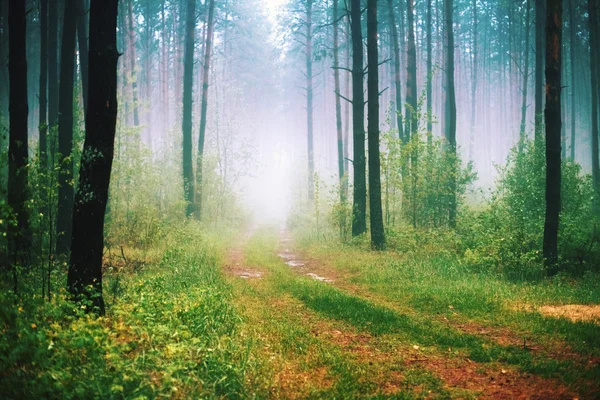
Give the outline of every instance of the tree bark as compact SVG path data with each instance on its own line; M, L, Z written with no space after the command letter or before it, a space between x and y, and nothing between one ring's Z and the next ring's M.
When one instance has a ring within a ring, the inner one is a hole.
M91 306L85 310L103 315L105 310L102 294L102 266L104 218L108 197L111 170L114 152L114 144L117 113L117 62L119 55L117 50L116 35L118 0L91 0L90 16L89 62L90 68L89 102L86 123L86 133L73 218L72 249L67 282L68 290L75 300L87 300Z
M395 109L398 131L398 136L401 140L405 140L402 119L402 106L401 85L400 62L400 55L398 33L395 18L395 11L392 0L387 0L389 16L390 31L394 56L394 73L395 95Z
M344 182L346 178L344 167L344 149L342 123L342 116L341 103L339 94L341 94L339 68L339 39L338 0L333 0L333 48L334 82L335 102L337 142L338 160L339 193L340 203L344 205L347 195Z
M363 51L361 17L361 0L351 0L351 24L353 51L352 82L352 87L353 95L352 99L353 111L353 162L354 174L352 235L357 236L366 232L366 171L365 148L364 111L364 103L363 80L364 76L363 67Z
M575 47L576 39L575 18L573 8L573 4L575 0L569 0L569 11L570 33L570 55L571 77L571 110L570 108L571 115L570 150L570 157L573 162L575 159L575 149L576 127L576 123L577 111L575 106L576 92L576 87L575 61Z
M67 256L71 248L72 221L74 188L73 180L73 161L72 157L73 145L73 100L76 29L76 0L65 0L65 6L64 23L62 35L60 81L58 129L59 172L58 207L56 226L57 235L56 248L57 256Z
M526 122L527 106L528 88L529 66L529 45L530 29L531 25L530 20L530 0L527 0L525 40L525 52L522 72L523 76L522 99L521 112L520 135L519 151L522 151L522 145L526 137Z
M432 141L432 131L433 127L432 122L432 83L433 77L432 44L432 0L427 0L427 58L426 62L427 66L427 76L426 91L427 101L426 105L427 109L427 129L428 143L431 147Z
M47 104L48 62L48 0L40 0L40 69L39 92L39 161L42 172L48 168L47 155L47 134L48 130L47 113Z
M129 52L131 88L132 94L133 122L135 127L139 126L138 94L137 87L137 80L135 67L136 59L136 37L133 22L133 13L132 0L128 0L127 36L128 40L128 48Z
M556 274L558 266L558 243L559 215L561 207L561 81L562 55L562 0L547 0L546 21L546 65L545 69L546 89L545 123L546 141L546 210L544 232L543 253L549 275Z
M85 0L77 0L77 36L79 52L79 57L82 86L82 94L84 110L84 116L87 115L88 93L88 77L89 73L88 58L88 29L87 25L88 15L88 9Z
M456 191L457 191L456 175L458 166L456 156L457 156L456 141L456 106L454 68L454 43L453 20L453 0L444 0L445 12L445 30L447 39L446 72L446 88L447 92L446 113L445 125L446 129L446 137L448 144L447 150L450 154L451 164L451 180L449 190L449 227L456 228L457 197Z
M205 136L207 121L208 93L211 55L213 46L214 24L214 16L215 0L210 0L208 15L204 55L203 75L202 84L202 97L201 114L199 136L196 175L196 195L197 219L201 220L202 210L203 161Z
M473 0L473 18L472 63L471 101L471 124L470 129L469 152L469 160L473 161L475 144L475 136L477 109L477 74L478 62L477 58L478 52L477 53L478 41L478 17L477 0Z
M386 245L382 211L381 188L379 124L379 104L378 53L377 10L377 0L368 0L367 5L367 40L368 62L368 124L369 178L369 202L371 237L371 247L375 250L384 250Z
M599 130L598 112L599 108L599 85L597 73L598 69L599 55L598 46L600 45L598 27L598 6L596 0L588 0L589 29L590 33L590 43L591 101L591 137L592 179L596 197L594 206L597 214L600 210L600 173L599 144L598 140Z
M312 14L313 0L306 0L306 51L306 72L307 126L307 144L308 166L308 197L311 202L314 200L314 155L313 132L313 49Z
M545 17L544 10L545 9L544 0L535 0L536 11L536 48L535 71L535 131L534 135L536 140L540 139L542 134L543 110L544 71L544 18Z
M185 36L184 67L183 81L182 122L182 133L183 137L182 146L183 155L182 159L183 163L183 172L184 200L186 204L186 215L189 217L193 215L194 207L194 183L192 159L192 101L193 79L193 64L195 33L195 18L196 0L187 0Z
M48 41L47 45L48 53L48 115L48 126L50 130L50 137L49 149L52 160L54 164L55 148L55 137L53 134L56 129L58 121L58 110L59 88L58 84L59 80L58 70L59 66L58 55L58 5L49 6L48 13Z
M417 91L417 73L416 50L415 38L414 17L414 0L407 0L407 23L408 27L407 50L407 57L408 61L407 72L407 92L406 101L407 105L406 110L406 128L405 141L408 141L410 138L418 133Z
M29 229L29 221L27 209L28 193L28 113L27 80L26 41L26 22L25 3L21 0L10 0L8 4L9 60L8 68L9 72L9 144L8 161L9 165L8 186L8 204L16 216L16 226L10 225L9 230L9 253L13 266L18 264L23 266L27 261L30 242ZM14 269L15 277L15 291L17 286L16 269Z

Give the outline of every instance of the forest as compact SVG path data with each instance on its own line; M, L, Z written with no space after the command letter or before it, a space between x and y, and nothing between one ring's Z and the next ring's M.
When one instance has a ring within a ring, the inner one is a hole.
M600 0L0 0L0 399L600 399Z

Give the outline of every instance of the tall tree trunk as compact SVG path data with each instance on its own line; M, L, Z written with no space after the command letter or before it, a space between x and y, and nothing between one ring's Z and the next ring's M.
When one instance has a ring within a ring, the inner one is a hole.
M26 22L25 3L21 0L10 0L8 4L9 60L8 66L10 87L9 92L9 150L8 157L9 169L8 182L8 204L16 216L16 226L11 224L9 228L9 254L11 258L10 263L24 265L27 259L30 242L29 231L29 221L27 209L28 193L28 109L27 86L26 35ZM17 286L16 269L14 269L15 282L15 291Z
M522 70L523 77L522 98L521 112L520 135L519 151L521 151L523 142L526 137L526 122L527 106L528 88L529 66L529 43L531 22L530 21L530 0L527 0L525 40L525 52Z
M445 12L445 26L447 50L446 59L447 63L445 68L446 72L446 85L447 95L445 124L446 130L446 138L449 146L447 150L450 154L452 167L451 176L451 180L449 190L449 225L452 229L456 227L457 191L456 174L458 166L456 156L457 156L456 141L456 104L454 74L454 42L453 19L453 0L444 0Z
M162 126L161 139L165 137L167 133L169 124L169 110L168 79L168 66L169 62L167 48L167 28L165 16L165 0L162 0L161 16L162 28L162 39L161 48L162 58L161 81L161 86L162 102L161 106L162 114L161 118Z
M600 55L598 49L600 42L598 27L598 6L596 0L588 0L589 29L590 33L590 62L591 84L591 144L592 170L593 184L595 191L596 198L595 203L595 209L597 213L600 212L600 173L599 144L598 140L599 130L598 116L599 106L599 85L597 73Z
M478 41L478 17L477 0L473 0L473 21L472 60L471 105L471 116L469 148L469 160L472 161L474 156L476 123L477 107L477 70L478 66L477 59L478 51L477 53Z
M89 69L88 62L88 35L87 31L88 9L85 0L77 0L77 33L79 53L82 87L82 93L84 109L84 116L87 115L88 93L88 73Z
M345 179L344 160L344 149L342 125L342 115L340 97L339 95L341 90L340 86L339 65L339 39L338 0L333 0L333 42L334 86L334 90L336 94L335 99L336 123L338 159L338 173L340 189L339 190L340 203L344 204L347 196L344 183Z
M313 136L313 49L312 14L313 0L306 0L306 50L306 79L307 121L307 143L308 165L308 199L312 202L314 198L314 159Z
M49 6L48 13L48 41L47 45L48 53L48 68L47 72L48 86L48 126L50 130L50 140L49 147L52 163L54 163L55 149L55 138L53 134L57 128L58 118L58 110L59 88L58 84L59 80L58 70L59 66L58 55L58 5Z
M369 183L369 202L371 237L371 247L376 250L381 250L385 249L385 235L383 222L381 190L380 153L379 148L380 144L379 135L379 104L378 53L377 12L377 0L368 0L367 5L367 40L368 62L368 119Z
M536 48L535 71L535 136L536 140L541 138L542 133L543 111L543 101L544 79L543 63L544 57L544 20L545 16L544 12L545 8L544 4L544 0L535 0L536 11Z
M546 21L546 65L545 69L546 89L545 123L546 139L546 211L544 231L543 253L549 275L556 274L558 265L558 243L559 215L561 207L561 92L562 44L562 0L547 0Z
M215 0L210 0L205 44L203 72L202 87L202 99L200 125L196 171L196 194L197 218L201 220L202 210L203 161L205 136L207 121L208 94L209 82L210 65L213 42L214 26L214 16Z
M343 146L344 150L344 170L347 176L347 178L344 183L346 193L348 193L349 179L349 160L348 162L349 154L349 137L351 122L350 111L351 105L347 100L345 103L345 119L346 123L344 127L344 142ZM350 24L348 23L346 27L346 52L345 50L346 62L345 67L351 70L350 52L351 54L351 43ZM351 74L347 73L345 83L346 96L349 100L352 96L351 81Z
M429 146L432 142L432 131L433 127L432 122L432 88L433 72L432 49L432 0L427 0L427 61L426 59L427 67L427 74L426 91L427 101L426 105L427 111L427 133Z
M60 170L59 174L58 207L56 226L57 234L56 251L58 255L65 256L69 253L71 246L72 220L74 188L72 180L73 176L73 160L72 156L73 146L73 98L76 31L76 0L65 0L65 6L64 23L62 35L60 81L58 129L58 145Z
M193 78L193 64L195 33L195 18L196 0L187 0L185 39L184 68L183 81L182 128L183 142L182 140L183 154L183 171L184 199L186 203L186 214L188 217L192 216L194 208L194 183L192 159L192 100Z
M406 113L406 129L405 140L407 140L418 133L417 91L417 73L416 50L415 36L414 19L414 0L407 0L407 23L408 27L407 50L407 57L408 61L407 72L407 93L406 100L407 104Z
M127 36L128 40L128 48L129 52L131 88L132 93L133 121L135 127L139 126L138 94L137 85L137 81L135 65L136 61L136 37L133 22L133 13L132 0L128 0Z
M390 31L393 50L394 62L394 73L395 95L395 112L397 121L398 135L401 140L405 140L402 119L402 106L401 85L400 62L400 54L398 33L395 18L395 11L392 0L387 0L389 19Z
M570 55L571 77L571 106L570 110L571 114L570 116L571 120L570 145L570 156L571 160L575 161L575 149L576 127L576 123L577 111L575 105L576 93L575 54L576 35L575 18L573 8L573 4L575 0L569 0L569 11L570 33Z
M42 171L46 170L48 166L47 157L47 134L48 130L47 117L47 86L48 80L47 76L48 70L48 0L40 0L40 64L39 97L39 161Z
M351 24L353 51L352 81L353 97L352 95L353 115L353 162L354 174L352 235L357 236L366 232L366 171L365 148L364 111L364 101L363 80L364 76L363 67L363 52L361 18L361 0L351 0Z
M75 300L87 300L92 307L86 310L103 315L105 310L102 294L102 266L104 219L107 202L114 149L114 144L117 113L117 62L119 55L117 50L116 35L118 0L92 0L90 14L89 65L89 101L86 122L86 132L73 217L72 249L67 282L68 289Z

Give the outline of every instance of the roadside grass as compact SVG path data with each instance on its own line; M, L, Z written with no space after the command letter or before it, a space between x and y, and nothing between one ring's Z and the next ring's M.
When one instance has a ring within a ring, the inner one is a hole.
M56 294L51 303L45 302L38 297L18 302L4 292L0 296L0 377L1 397L10 398L207 398L216 397L239 398L245 397L244 373L252 367L249 363L250 344L239 335L240 317L232 306L231 289L222 279L217 257L225 240L213 237L191 223L176 230L166 239L162 251L155 250L141 271L134 273L125 266L118 271L106 274L105 293L109 303L106 317L96 318L83 314L67 300L64 292ZM136 252L130 250L129 254L132 260Z

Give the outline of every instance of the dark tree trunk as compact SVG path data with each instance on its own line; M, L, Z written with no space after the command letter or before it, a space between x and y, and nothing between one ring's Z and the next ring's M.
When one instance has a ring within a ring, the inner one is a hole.
M381 193L379 124L379 94L378 63L378 44L377 21L377 0L368 0L367 5L367 33L368 67L368 124L369 178L369 203L371 238L371 247L375 250L381 250L385 249L385 235L383 221Z
M340 86L339 65L339 39L338 0L333 0L333 44L334 84L335 100L336 122L338 161L339 193L340 203L344 204L346 200L347 195L344 182L346 178L345 176L344 163L344 145L343 140L342 117L341 103L339 94L341 90Z
M88 35L87 30L88 8L86 7L85 0L77 0L77 36L79 52L79 57L81 74L82 88L82 94L84 110L84 115L87 115L88 93L88 69L89 71L88 62Z
M73 176L73 161L72 157L73 143L73 102L75 45L76 37L76 0L65 0L64 26L62 36L59 103L58 132L58 144L60 172L59 171L58 208L56 226L57 234L56 251L58 255L66 256L70 250L71 242L74 187L72 180Z
M598 116L599 104L598 100L599 92L599 85L597 73L598 69L599 55L598 47L600 44L598 34L598 6L596 0L588 0L589 27L590 35L590 61L591 83L591 142L592 172L593 184L596 194L595 206L596 212L600 212L600 171L599 148L598 138L599 132Z
M86 122L86 133L80 170L79 182L73 217L72 249L67 283L69 292L77 300L88 300L92 307L86 311L104 314L104 302L102 296L102 266L104 219L107 202L113 157L117 110L117 62L119 55L117 50L116 35L118 0L92 0L90 12L89 71L89 101Z
M445 127L446 131L445 135L448 143L448 148L447 150L450 154L451 160L452 176L449 189L449 226L454 229L456 225L457 199L456 174L458 167L456 157L456 107L454 69L454 43L453 20L453 0L444 0L445 14L446 52L446 87L447 93Z
M10 87L9 92L9 146L8 161L9 165L8 188L8 204L16 216L17 225L9 227L9 254L11 258L10 262L15 264L24 265L27 259L30 241L29 232L29 222L27 209L28 193L28 109L27 86L26 35L26 20L25 5L22 0L10 0L8 4L9 62L8 66ZM15 290L17 281L15 277Z
M40 0L40 59L39 102L39 161L42 171L45 171L48 166L47 159L47 134L48 130L47 117L47 94L48 50L48 0Z
M361 0L351 0L351 24L353 51L352 81L353 123L353 165L354 171L353 204L352 236L357 236L366 232L366 171L365 148L364 113L364 103L363 80L364 76L363 67L363 52L361 18Z
M59 65L58 56L58 6L54 4L48 8L48 41L47 45L48 53L48 68L47 72L48 88L48 125L50 133L54 133L58 122L58 112L59 88L58 84L59 80L58 69ZM50 154L54 163L55 143L51 142L49 145ZM54 135L50 134L49 139L54 141Z
M526 137L526 122L527 106L528 88L529 66L529 45L530 29L531 25L530 20L530 1L528 0L526 6L527 7L526 14L525 46L525 52L523 65L522 72L523 77L522 98L521 114L520 133L520 137L519 152L522 148L522 144Z
M210 0L204 52L204 59L202 85L202 97L201 114L199 136L196 175L196 191L197 218L201 220L202 209L203 161L205 136L207 121L208 93L211 55L213 46L214 24L214 18L215 0Z
M546 87L545 123L546 139L546 210L544 232L543 253L549 275L556 274L558 265L558 243L559 215L561 207L561 92L562 44L562 0L548 0L546 14L546 65L545 69Z
M575 62L575 54L576 34L575 20L573 8L573 4L575 0L569 0L569 11L570 33L570 55L571 77L571 117L570 148L570 157L573 162L575 159L575 149L576 127L576 123L577 111L575 106L576 92L575 83L576 85Z
M186 214L188 217L192 216L194 207L194 183L192 159L192 100L193 78L193 63L195 32L195 18L196 0L187 0L185 39L184 68L183 81L183 102L182 128L183 140L182 145L183 149L183 171L184 199L186 203Z
M404 133L402 119L402 106L401 85L400 62L400 55L398 33L395 18L395 11L392 0L387 0L389 16L390 31L394 56L394 73L395 95L395 108L398 131L399 138L404 141Z
M414 19L414 0L407 0L407 23L408 27L407 50L407 57L408 61L407 72L407 93L406 100L407 104L406 113L406 130L405 139L407 140L418 133L417 93L417 73L416 50L415 36Z
M306 83L307 115L307 143L308 165L308 199L312 202L314 198L314 162L313 127L313 49L312 14L313 0L306 0L306 55Z
M542 134L543 111L544 67L544 25L545 11L544 0L535 0L536 24L536 48L535 71L535 136L536 140L540 139Z

